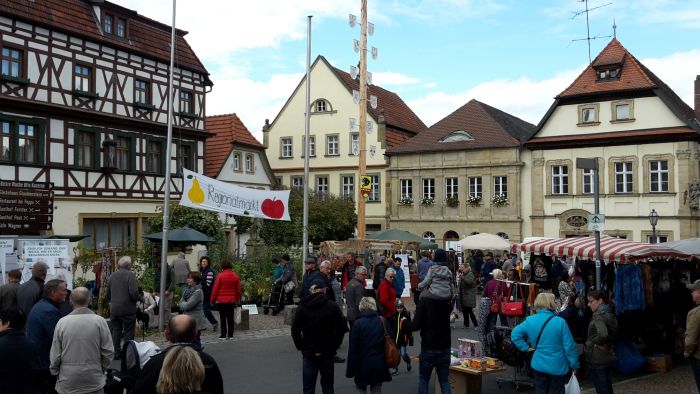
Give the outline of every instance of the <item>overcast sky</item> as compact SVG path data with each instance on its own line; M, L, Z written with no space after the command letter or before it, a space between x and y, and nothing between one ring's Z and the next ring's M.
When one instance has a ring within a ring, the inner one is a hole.
M373 83L399 94L427 125L431 125L473 98L537 124L557 94L572 82L588 63L585 14L574 15L584 9L584 2L572 0L369 0L369 21L375 24L375 35L368 38L368 45L379 48L379 58L368 61L368 70L373 73ZM178 0L176 26L189 32L186 38L210 73L215 86L207 98L207 115L236 113L259 140L264 119L275 117L305 73L307 15L312 15L312 59L323 54L334 66L347 71L360 60L351 42L359 36L359 26L350 28L347 14L360 15L360 0L273 0L251 1L209 0ZM700 69L700 0L589 0L590 14L591 53L593 58L611 40L613 20L617 26L617 38L625 47L670 86L687 103L692 106L693 82ZM171 24L172 0L112 0L149 18Z

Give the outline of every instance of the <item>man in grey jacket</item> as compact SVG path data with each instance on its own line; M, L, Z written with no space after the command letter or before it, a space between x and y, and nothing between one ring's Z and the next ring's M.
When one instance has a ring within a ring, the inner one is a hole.
M131 271L132 259L128 256L122 256L118 262L118 270L110 276L106 296L110 303L110 319L112 326L112 332L113 344L116 355L115 359L121 359L121 341L123 337L125 343L134 338L134 333L136 317L136 304L139 299L139 295L137 281L135 274Z
M84 394L88 393L101 392L105 384L105 371L110 365L114 352L111 334L104 318L96 314L88 308L90 298L88 289L84 287L77 287L71 294L71 303L74 309L70 314L60 319L56 326L50 353L51 373L58 376L56 387L56 391L61 394L66 393Z
M42 299L44 282L47 275L48 265L43 262L39 261L34 263L31 269L32 273L31 279L20 285L17 291L17 302L20 310L28 317L33 306Z
M355 276L348 283L346 287L347 317L351 330L355 319L360 315L359 308L360 301L364 295L364 284L367 274L367 269L363 266L358 266L355 271Z

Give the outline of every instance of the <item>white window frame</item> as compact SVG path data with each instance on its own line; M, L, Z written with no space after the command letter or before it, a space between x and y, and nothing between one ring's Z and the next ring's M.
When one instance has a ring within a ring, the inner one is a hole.
M317 194L322 195L327 195L329 192L329 177L327 176L317 176L316 178L316 182L315 189Z
M494 196L498 195L502 195L506 197L508 197L508 191L507 176L494 176L493 179L493 184Z
M340 154L339 149L339 135L335 134L331 135L327 135L326 138L326 154L329 156L336 156Z
M309 149L310 153L309 157L315 157L316 155L315 142L315 135L310 135L309 138ZM302 156L303 158L305 154L306 144L306 138L304 135L302 138L303 143L302 148Z
M246 154L245 159L245 171L248 173L254 173L255 169L254 162L254 158L253 154Z
M582 177L581 188L582 186L581 194L594 194L595 189L594 178L595 180L594 173L594 169L582 169ZM587 190L588 187L588 192Z
M434 242L436 238L435 234L431 231L427 231L423 233L423 239L424 239L429 242Z
M409 198L413 199L412 183L412 179L401 179L400 182L400 199Z
M424 178L422 181L422 197L425 198L435 198L435 179L433 178Z
M670 172L669 171L669 160L649 160L649 191L652 193L660 193L669 192L670 188L669 187ZM663 163L665 163L666 168L662 170L661 165ZM656 181L653 180L655 174L656 176ZM654 163L656 165L656 169L653 168Z
M473 198L482 198L483 196L483 186L482 177L469 177L469 196Z
M290 186L293 188L303 188L304 186L304 181L302 176L292 176L290 180Z
M356 143L358 147L358 156L359 154L359 133L350 133L350 142L348 155L353 155L353 145Z
M445 198L458 198L459 194L459 181L457 177L445 177Z
M552 187L551 193L554 195L564 195L568 194L569 188L569 180L568 165L554 165L551 167Z
M233 157L233 170L236 171L241 171L241 153L239 152L234 152Z
M664 243L668 242L669 235L665 234L658 234L657 232L656 238L656 242L653 242L654 238L653 234L648 234L647 237L647 243Z
M623 161L619 162L614 162L614 175L615 193L625 194L634 192L634 167L633 169L634 162L628 161ZM618 180L618 176L622 176L623 178L622 184ZM622 169L618 168L618 166L622 166Z
M325 100L317 100L315 104L315 112L326 112L328 111L327 106L327 104Z
M367 200L369 202L378 202L381 200L380 195L381 188L380 187L380 175L376 174L368 174L371 178L371 188L370 193Z
M280 156L283 158L289 158L293 157L293 138L291 137L281 137L280 142Z
M355 179L354 175L341 175L341 196L347 198L354 199L355 195Z

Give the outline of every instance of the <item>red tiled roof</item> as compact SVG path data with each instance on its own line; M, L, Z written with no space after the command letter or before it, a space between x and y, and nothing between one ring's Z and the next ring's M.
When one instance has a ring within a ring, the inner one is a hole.
M387 154L401 154L418 152L463 150L489 148L516 147L529 138L536 126L476 100L472 100L467 103L423 132L403 143L393 148L388 150ZM447 142L439 142L450 133L461 130L467 132L474 139L469 141Z
M428 128L420 119L396 93L384 89L376 85L368 85L368 95L373 95L377 97L377 109L373 109L368 103L367 108L369 113L376 119L383 113L388 128L390 126L410 132L417 133ZM346 72L331 66L342 81L346 85L350 91L355 90L359 90L359 81L352 78L350 74Z
M617 39L613 38L610 42L594 60L579 76L573 83L556 97L561 98L598 93L645 89L652 89L658 87L642 67L638 60L627 51ZM597 82L596 77L595 67L606 65L619 64L622 63L620 78L617 80L610 80Z
M135 53L168 62L170 58L170 48L171 27L143 16L139 15L134 11L109 2L100 3L103 10L108 9L115 10L128 17L128 39L124 39L111 35L105 35L101 34L90 4L87 0L2 0L0 15L4 15L22 19L66 33ZM176 64L181 67L208 75L204 66L184 38L187 32L177 29L176 42Z
M411 138L414 135L412 134L389 128L387 128L385 138L387 150L393 148L397 146Z
M205 175L211 177L216 177L229 156L234 145L238 144L257 149L264 150L265 148L248 130L236 114L226 114L224 115L207 116L205 119L205 129L215 134L215 136L208 138L205 145Z

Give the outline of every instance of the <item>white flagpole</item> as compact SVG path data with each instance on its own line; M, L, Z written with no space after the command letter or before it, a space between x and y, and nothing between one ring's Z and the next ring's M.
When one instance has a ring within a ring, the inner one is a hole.
M311 41L311 15L308 15L308 21L307 44L306 75L306 102L305 119L304 164L303 217L303 239L302 266L308 255L308 230L309 188L309 161L310 117L310 88L311 84L310 73Z
M159 315L159 332L163 332L165 320L166 319L163 300L165 295L167 279L167 260L168 242L169 220L170 187L171 179L171 156L172 134L173 112L173 101L174 91L173 82L176 28L175 26L176 18L176 0L173 0L172 21L170 52L170 63L168 79L168 104L167 127L167 138L165 154L165 190L163 212L162 241L161 246L161 269ZM168 318L170 315L170 311L168 311Z

